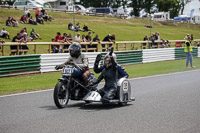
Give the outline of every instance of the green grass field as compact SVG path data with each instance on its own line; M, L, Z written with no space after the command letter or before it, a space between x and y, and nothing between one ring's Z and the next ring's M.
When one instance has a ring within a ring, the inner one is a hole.
M60 72L54 72L52 73L48 73L31 75L27 75L15 77L1 78L0 79L0 95L10 94L29 91L47 89L54 88L58 80L62 76ZM192 70L196 69L200 69L200 58L195 58L194 61L194 65L197 67L192 69L190 68L186 68L185 65L185 60L179 60L171 61L159 62L142 64L138 64L125 66L126 71L127 71L130 76L129 78L132 78L141 77L153 75L170 73L184 71ZM98 77L98 74L94 76Z

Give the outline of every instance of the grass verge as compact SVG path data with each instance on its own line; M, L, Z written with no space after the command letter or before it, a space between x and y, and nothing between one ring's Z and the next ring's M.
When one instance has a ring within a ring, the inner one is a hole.
M49 73L30 75L20 76L16 77L0 78L0 95L11 94L30 91L47 89L54 88L58 80L56 80L62 76L60 72L51 72L53 73ZM200 58L195 58L193 62L194 62L194 66L196 66L197 67L192 69L190 68L186 68L185 65L185 59L180 60L170 61L158 62L141 64L129 65L125 66L126 71L128 72L130 76L129 78L133 78L140 77L149 76L153 75L171 73L176 72L187 71L196 69L200 69ZM98 77L98 74L94 76Z

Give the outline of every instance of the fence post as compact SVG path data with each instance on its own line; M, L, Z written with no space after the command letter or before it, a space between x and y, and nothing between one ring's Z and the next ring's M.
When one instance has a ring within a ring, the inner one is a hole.
M118 44L116 42L116 51L118 51Z
M36 54L36 45L34 45L34 54Z
M4 56L4 45L2 45L2 51L1 49L2 53L2 56Z
M19 55L19 46L21 45L17 45L17 55Z

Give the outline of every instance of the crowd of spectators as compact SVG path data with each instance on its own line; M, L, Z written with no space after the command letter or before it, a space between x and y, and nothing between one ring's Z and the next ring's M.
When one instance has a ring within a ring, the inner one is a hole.
M53 42L67 43L66 44L65 46L64 44L64 48L62 45L52 45L52 49L53 53L66 52L68 51L62 51L62 49L67 49L71 43L72 43L73 39L71 34L68 35L67 33L63 33L63 35L62 37L60 32L57 32L56 36L50 40ZM94 37L93 39L91 35L93 33L89 31L87 34L88 35L82 34L82 36L79 32L75 35L74 40L74 41L79 43L84 42L89 42L89 44L87 48L89 48L88 52L94 52L97 48L97 44L93 44L93 42L98 42L99 44L101 40L100 39L97 33ZM111 35L109 34L101 41L111 42L111 44L109 44L109 47L112 47L112 43L115 43L115 34ZM102 44L102 51L105 51L105 44ZM82 48L85 48L85 45L81 45ZM83 51L85 51L84 49Z
M147 35L145 35L143 41L151 41L150 46L149 44L149 48L153 48L151 47L155 48L159 48L158 47L162 48L166 47L170 47L169 41L167 40L162 39L164 38L160 38L160 34L157 32L156 31L154 35L154 32L148 39ZM147 43L143 43L143 48L146 48ZM160 42L154 42L156 41L162 41Z
M18 27L19 25L18 26L18 21L12 17L8 17L8 19L6 21L6 26L14 27Z
M25 14L21 16L20 21L20 23L25 24L30 24L37 25L38 23L40 24L44 24L44 21L47 21L45 22L50 21L50 22L54 19L46 13L45 9L42 8L42 10L40 10L37 8L36 7L35 14L35 20L28 9L25 10Z

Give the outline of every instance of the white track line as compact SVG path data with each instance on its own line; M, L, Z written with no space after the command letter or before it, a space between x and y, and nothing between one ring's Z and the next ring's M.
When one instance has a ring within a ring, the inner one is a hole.
M128 79L131 80L137 80L149 78L160 77L162 76L173 75L184 73L187 73L196 71L200 71L200 69L195 69L197 70L193 70L187 71L179 72L164 74L162 74L150 76L141 77ZM15 96L24 95L38 93L51 91L54 89L49 89L45 90L34 91L30 92L20 93L15 94L5 95L0 96L0 98L8 97ZM102 84L101 82L100 84Z

